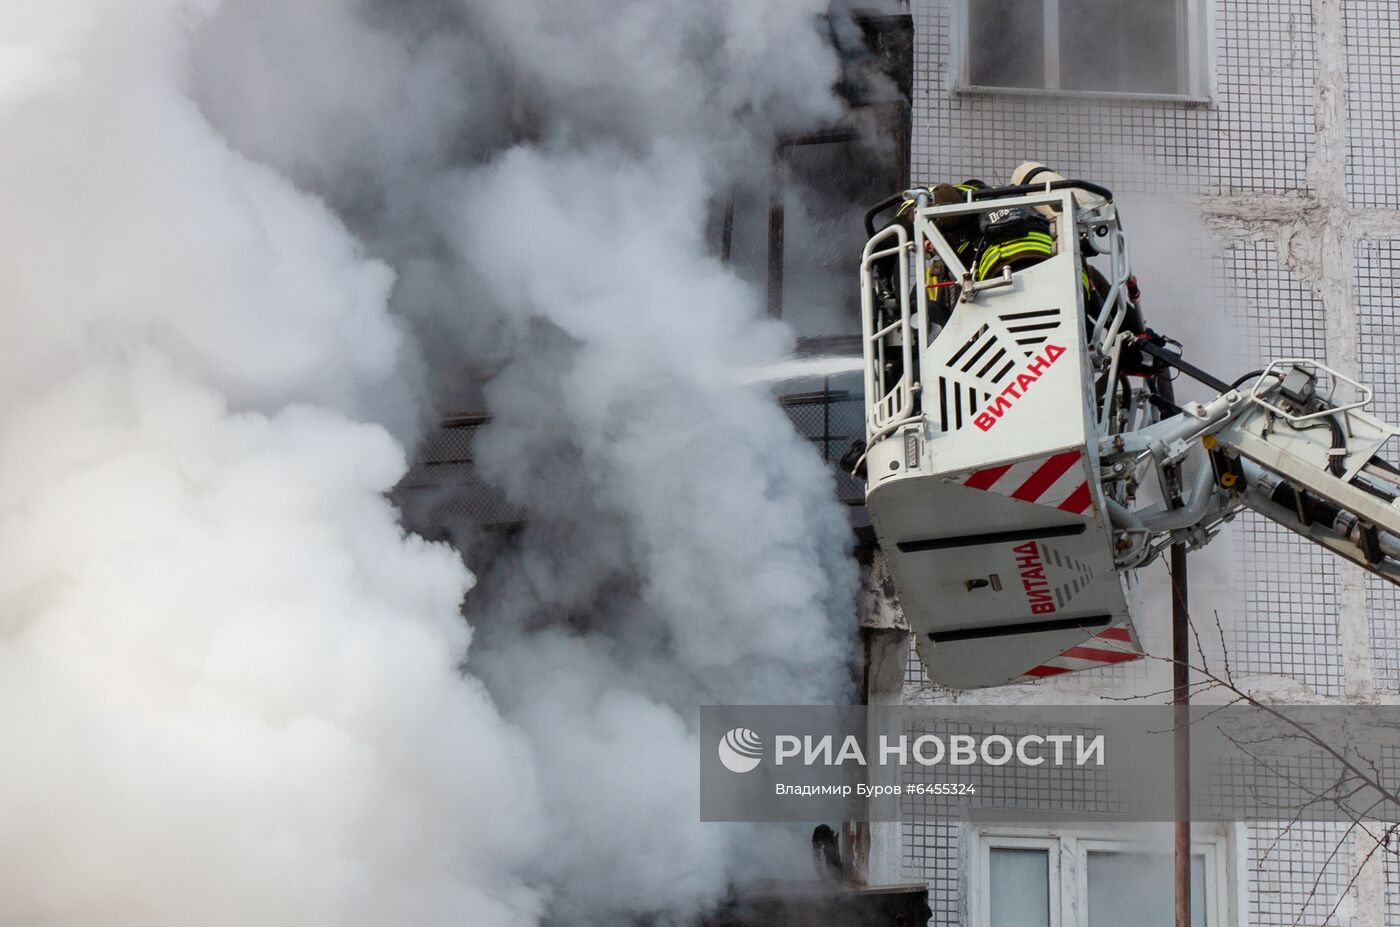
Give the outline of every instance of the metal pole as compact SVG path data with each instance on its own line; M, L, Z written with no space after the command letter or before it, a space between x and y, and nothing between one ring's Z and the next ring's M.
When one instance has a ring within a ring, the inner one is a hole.
M1174 713L1174 851L1175 927L1191 927L1191 860L1190 715L1190 631L1187 559L1187 546L1178 542L1170 548L1170 566L1172 598L1173 695ZM1159 394L1170 403L1175 401L1174 386L1164 370L1157 378ZM1181 468L1175 468L1171 502L1180 507Z
M1175 761L1174 768L1175 804L1175 927L1191 927L1190 719L1189 714L1190 688L1190 667L1187 552L1185 544L1175 544L1171 547L1172 615Z

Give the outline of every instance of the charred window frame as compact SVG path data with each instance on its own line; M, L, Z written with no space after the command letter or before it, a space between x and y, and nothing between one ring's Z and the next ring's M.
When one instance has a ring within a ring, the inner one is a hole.
M1211 0L961 0L956 5L957 54L952 86L956 92L1084 95L1209 102L1213 93Z
M716 256L747 278L766 285L769 315L789 322L798 335L798 353L860 354L858 294L851 262L867 241L861 220L870 203L909 186L914 71L914 30L912 16L857 10L847 20L831 21L831 35L843 68L835 89L847 106L846 116L831 125L799 135L786 135L776 140L767 176L750 175L736 185L725 202L716 203L710 221ZM826 297L833 293L848 294L853 306ZM824 294L821 300L808 299L814 289ZM813 312L818 303L833 311Z

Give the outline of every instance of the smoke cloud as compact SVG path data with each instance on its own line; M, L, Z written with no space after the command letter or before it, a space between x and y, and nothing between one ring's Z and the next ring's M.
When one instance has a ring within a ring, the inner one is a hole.
M0 200L12 232L0 254L0 302L7 322L0 390L0 547L7 566L0 589L0 821L0 921L42 924L329 924L442 923L469 909L479 924L517 924L542 906L519 875L539 833L534 820L499 815L499 808L530 807L536 793L528 744L499 718L484 690L455 672L470 635L455 613L470 578L451 550L405 535L384 495L404 471L404 452L383 426L412 420L413 373L403 362L404 331L386 309L394 274L364 251L325 206L232 149L182 91L188 35L207 10L195 4L72 2L5 12L0 122L9 141L0 165Z
M0 301L9 326L0 373L0 548L10 566L0 584L0 920L50 924L617 923L634 914L682 919L754 873L782 834L696 824L696 703L825 701L847 695L846 638L856 584L844 514L830 499L830 475L765 392L737 372L776 363L791 349L791 332L761 317L758 296L711 255L703 234L714 201L738 175L765 170L773 136L837 117L836 67L815 0L472 3L231 0L65 0L0 14L0 121L10 142L0 161L0 201L13 230L0 257ZM385 495L405 471L406 449L438 411L482 402L495 418L478 445L478 470L524 511L527 523L474 589L459 552L406 534Z

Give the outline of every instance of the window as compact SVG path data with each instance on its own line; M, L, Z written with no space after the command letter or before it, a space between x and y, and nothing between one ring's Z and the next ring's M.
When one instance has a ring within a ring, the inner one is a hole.
M1207 0L964 0L962 7L962 66L957 85L962 89L1043 91L1204 98L1208 93L1206 74Z
M986 858L986 881L994 889L988 893L988 927L1058 927L1058 852L1053 840L1002 839L988 844Z
M1087 918L1089 927L1173 927L1175 920L1174 871L1172 854L1129 846L1109 847L1085 851L1083 898L1087 898ZM1206 883L1207 849L1200 848L1193 852L1191 874L1191 927L1208 927L1208 895Z
M974 831L971 837L975 863L967 868L970 924L976 927L1174 927L1174 894L1170 831L1165 829L1158 840L1142 833L1082 830L1049 832L1020 828ZM1228 839L1226 834L1205 832L1193 840L1191 927L1231 927Z

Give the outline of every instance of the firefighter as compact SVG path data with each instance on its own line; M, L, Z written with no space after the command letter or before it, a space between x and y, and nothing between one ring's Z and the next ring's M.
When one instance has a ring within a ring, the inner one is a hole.
M928 288L930 336L947 323L956 302L956 290L940 277L941 262L931 262L922 285ZM889 257L875 265L882 327L897 319L900 308L898 257ZM938 226L963 260L969 254L976 234L976 216L946 218L939 221ZM969 192L986 186L981 181L972 179L956 185L942 184L927 188L932 205L945 205L966 201ZM885 367L886 381L892 382L900 377L903 371L899 338L891 335ZM917 203L913 198L904 201L890 225L902 225L910 241L914 240L914 216Z
M929 263L923 284L927 290L931 325L940 327L948 321L956 301L956 289L942 262L936 260ZM977 218L974 213L963 216L947 217L938 221L938 227L962 261L966 264L977 239ZM931 205L948 205L967 201L969 193L987 187L981 180L969 179L957 184L941 184L927 188ZM913 199L905 199L894 221L904 225L913 241L913 218L917 202Z
M975 245L975 262L971 267L975 281L987 280L1001 275L1004 268L1018 269L1032 265L1053 256L1056 249L1051 223L1032 207L1014 206L996 209L977 215L978 238Z
M1050 221L1055 214L1050 206L1036 207L1034 217L1023 216L992 224L1001 226L980 241L974 279L982 280L997 276L1005 266L1028 266L1055 254L1054 243L1049 234ZM1092 322L1097 319L1111 288L1110 282L1086 259L1091 250L1087 245L1080 249L1084 257L1080 271L1086 314ZM1011 176L1011 184L1017 186L1063 181L1067 179L1039 162L1027 161L1016 167ZM1140 333L1144 330L1136 279L1130 278L1127 283L1128 315L1122 330ZM1073 195L1075 206L1082 209L1100 206L1105 202L1099 195L1075 188Z
M1036 210L1020 207L943 218L936 223L961 261L972 273L975 280L986 280L1000 275L1006 266L1016 270L1054 255L1055 248L1050 221ZM940 261L930 261L924 282L932 311L931 323L944 324L957 300L957 284ZM966 201L970 193L986 187L980 180L967 180L960 184L941 184L927 188L931 205L947 205ZM916 201L911 198L904 201L894 221L905 226L912 240Z
M1080 275L1085 297L1084 301L1087 323L1090 327L1095 323L1110 293L1111 283L1100 271L1088 262L1087 257L1092 250L1085 241L1081 247L1082 261ZM1136 279L1130 276L1125 285L1126 314L1120 330L1145 337L1151 334L1146 328L1140 305L1141 296ZM1017 186L1062 181L1067 179L1039 162L1025 162L1016 168L1011 177L1012 184ZM1120 369L1126 374L1151 375L1158 372L1157 364L1139 350L1135 343L1125 346ZM1079 209L1100 207L1106 201L1100 196L1081 189L1073 189L1074 205ZM1044 218L1053 217L1053 212L1048 206L1038 208ZM1106 387L1100 384L1100 390Z
M1062 181L1067 179L1040 162L1026 161L1016 168L1011 175L1011 184L1018 186ZM1073 194L1075 205L1080 209L1099 206L1105 202L1104 198L1075 187ZM1042 214L1049 218L1053 218L1053 212L1049 206L1039 207Z
M954 247L960 258L966 255L976 236L976 215L970 214L966 216L945 217L937 222L939 229ZM930 205L942 206L965 202L969 193L979 189L984 189L986 185L979 180L970 179L958 184L941 184L926 188L930 196ZM917 202L913 199L906 199L902 204L894 222L904 225L912 241L913 237L913 218Z
M970 266L976 281L998 278L1007 267L1014 271L1028 267L1054 256L1058 247L1052 233L1052 222L1034 208L1021 206L997 209L978 215L979 236L972 248L976 262ZM1097 317L1109 287L1105 278L1084 259L1079 271L1080 280L1084 293L1085 311L1092 319Z
M941 184L925 188L930 196L930 205L942 206L965 202L969 194L986 186L981 180L970 179L958 184ZM939 222L939 228L951 242L970 235L973 216L945 218ZM896 221L902 223L912 233L912 221L917 201L911 198L904 200L896 216Z

